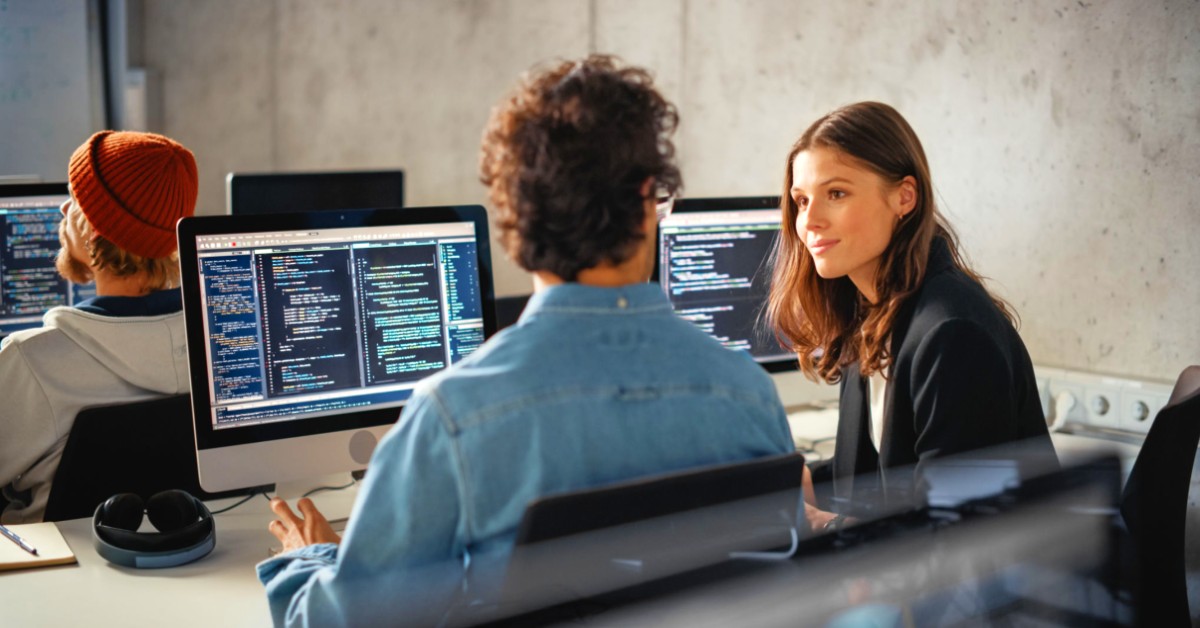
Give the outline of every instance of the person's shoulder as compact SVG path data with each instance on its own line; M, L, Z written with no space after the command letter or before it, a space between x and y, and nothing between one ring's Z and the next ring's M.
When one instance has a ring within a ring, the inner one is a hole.
M521 342L513 338L515 334L509 329L505 329L485 342L469 355L449 367L425 377L416 384L410 402L427 411L433 406L440 414L453 415L457 406L464 405L469 406L477 402L480 395L486 395L489 381L496 376L502 363L507 364L506 354L522 346Z
M975 280L956 268L949 268L928 277L914 297L912 317L914 327L928 329L948 320L968 320L989 329L1009 325L1003 314L997 307L985 288Z
M747 351L733 350L728 347L693 323L673 316L665 322L678 335L665 340L677 346L681 345L694 352L704 354L713 364L739 371L744 371L748 373L763 373L762 368L758 366Z
M731 349L689 321L676 318L665 323L675 330L674 334L663 338L662 356L676 364L681 371L697 370L703 371L705 378L748 393L753 392L768 399L777 397L774 383L763 367L756 362L748 351Z
M55 307L46 314L42 326L15 331L4 338L0 345L0 349L15 348L22 345L26 347L32 346L65 336L58 323L62 314L61 310L68 311L72 308L62 307Z

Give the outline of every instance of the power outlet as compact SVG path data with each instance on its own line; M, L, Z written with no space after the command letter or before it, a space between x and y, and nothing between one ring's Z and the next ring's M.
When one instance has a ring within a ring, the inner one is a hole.
M1091 426L1112 429L1119 429L1121 425L1121 389L1095 384L1085 387L1085 407L1087 414L1086 422Z
M1143 385L1139 382L1126 388L1122 393L1120 429L1127 431L1143 434L1148 433L1153 420L1169 400L1170 389L1163 386Z
M1047 418L1056 429L1076 425L1142 434L1147 432L1159 410L1166 404L1170 391L1170 384L1115 377L1106 375L1046 367L1035 367L1040 394Z

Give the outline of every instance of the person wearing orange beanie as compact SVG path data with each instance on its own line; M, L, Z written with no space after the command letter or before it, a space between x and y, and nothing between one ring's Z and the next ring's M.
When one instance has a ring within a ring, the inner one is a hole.
M71 197L62 206L63 218L59 230L61 247L55 263L61 275L71 283L95 283L96 296L70 307L55 307L45 314L42 327L11 334L0 347L0 435L0 484L9 503L0 518L3 523L40 522L66 440L77 413L85 407L125 403L189 391L175 226L179 219L193 215L199 186L193 153L174 140L153 133L104 131L92 135L71 156L68 169Z

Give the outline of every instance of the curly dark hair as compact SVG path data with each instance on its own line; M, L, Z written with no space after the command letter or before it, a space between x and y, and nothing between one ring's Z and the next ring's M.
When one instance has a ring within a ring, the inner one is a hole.
M652 177L657 191L675 195L682 186L671 137L678 124L677 110L654 87L651 75L643 69L624 66L612 56L592 55L581 61L563 62L551 68L526 74L513 93L494 108L481 142L480 179L489 189L500 241L510 257L527 271L547 271L567 281L574 281L580 271L606 262L618 265L630 258L642 238L645 212L641 186Z

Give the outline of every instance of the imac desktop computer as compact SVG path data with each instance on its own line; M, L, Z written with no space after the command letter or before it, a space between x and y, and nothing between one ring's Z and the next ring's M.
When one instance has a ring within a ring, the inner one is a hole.
M404 207L404 172L397 170L260 173L229 173L226 178L227 212L232 215L278 213L394 207Z
M763 316L772 276L771 258L781 225L780 199L776 196L678 199L674 204L673 212L659 223L655 272L651 275L659 282L677 314L692 322L731 349L747 351L753 359L772 375L785 407L797 406L837 395L830 387L808 381L799 374L797 356L781 346Z
M93 284L82 286L69 283L59 275L54 261L60 248L59 227L63 217L61 206L70 197L66 183L0 185L0 338L19 330L41 326L44 313L54 306L70 306L95 295Z
M495 328L492 277L486 213L482 206L442 207L183 218L178 227L195 434L200 484L206 491L215 492L276 484L285 498L312 479L364 469L377 442L394 422L419 381L456 363L477 349Z

